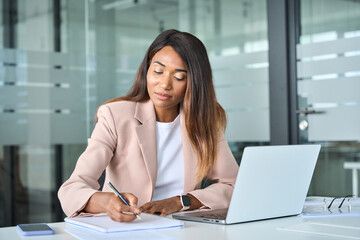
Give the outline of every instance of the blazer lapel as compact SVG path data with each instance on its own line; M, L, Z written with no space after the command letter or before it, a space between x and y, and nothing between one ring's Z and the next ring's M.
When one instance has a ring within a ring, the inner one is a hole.
M152 188L152 193L155 187L157 175L157 160L156 129L156 117L154 107L150 99L148 102L142 103L138 102L136 106L135 115L134 117L140 122L140 125L136 127L136 131L137 137L139 144L143 157L151 182Z
M181 104L180 111L180 121L181 127L182 143L183 147L184 163L184 194L185 194L195 189L197 184L195 180L196 179L197 163L197 159L194 151L191 145L190 141L188 137L186 128L185 123L185 113Z

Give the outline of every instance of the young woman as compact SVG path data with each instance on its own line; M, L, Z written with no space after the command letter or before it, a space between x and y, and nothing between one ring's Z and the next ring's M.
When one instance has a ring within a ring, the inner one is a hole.
M150 46L139 68L132 88L126 96L113 99L100 106L97 113L97 122L86 149L79 158L74 171L70 177L60 188L58 194L64 212L69 216L90 213L106 213L115 221L128 222L135 219L134 213L144 212L165 215L184 210L202 208L220 209L228 207L232 193L238 167L223 134L226 124L226 114L217 101L212 80L212 73L206 50L201 41L191 34L174 30L167 30L159 35ZM111 192L108 182L112 183L131 205L127 206ZM106 168L106 176L103 190L99 191L98 179ZM200 190L201 182L205 178L213 183L209 186Z

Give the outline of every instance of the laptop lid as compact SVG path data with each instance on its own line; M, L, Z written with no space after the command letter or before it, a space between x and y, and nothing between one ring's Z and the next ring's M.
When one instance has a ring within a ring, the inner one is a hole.
M302 210L320 150L321 145L287 145L285 146L274 146L246 147L243 154L238 173L230 204L228 209L223 209L207 211L202 211L182 212L173 214L173 217L178 219L223 224L229 224L259 220L300 214Z
M226 219L227 224L243 222L266 219L300 214L302 210L320 150L321 145L288 145L284 146L274 146L246 147L243 154L233 193L227 214Z

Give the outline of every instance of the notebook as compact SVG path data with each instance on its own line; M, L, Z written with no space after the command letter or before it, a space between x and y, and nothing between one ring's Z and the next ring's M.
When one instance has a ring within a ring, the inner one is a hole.
M171 215L177 219L188 220L221 224L231 224L296 215L301 214L321 146L319 145L287 145L283 146L272 146L246 147L243 154L233 192L229 207L228 209L204 211L181 212Z
M63 219L68 223L78 226L83 227L105 233L120 232L135 231L155 229L183 227L184 223L181 221L165 217L163 217L151 214L141 213L141 220L136 219L132 222L126 223L118 222L111 220L109 216L105 215L68 218Z

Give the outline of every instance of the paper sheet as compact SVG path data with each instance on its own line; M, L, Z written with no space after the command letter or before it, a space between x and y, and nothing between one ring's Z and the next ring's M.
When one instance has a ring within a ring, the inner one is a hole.
M80 240L100 240L105 239L110 240L114 239L120 240L118 239L125 240L143 239L150 240L176 240L176 238L169 236L162 232L157 230L135 231L120 232L106 233L101 232L83 228L77 227L69 223L64 230L64 231L68 233L74 237Z
M136 219L132 222L128 223L123 223L112 221L107 215L101 216L85 217L65 218L65 222L78 226L84 227L102 232L108 233L115 232L135 231L155 229L181 227L185 224L181 221L165 217L161 217L156 215L141 213L141 220Z

